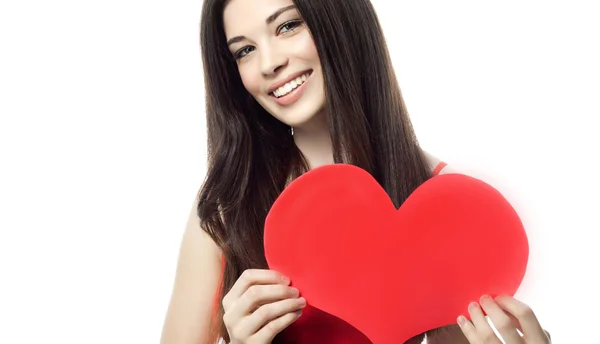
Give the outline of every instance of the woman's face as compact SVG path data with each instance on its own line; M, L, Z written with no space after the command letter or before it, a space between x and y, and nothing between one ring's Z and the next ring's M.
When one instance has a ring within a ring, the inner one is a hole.
M230 0L223 13L225 35L228 42L229 49L236 61L241 78L246 89L270 114L282 122L295 128L301 128L320 113L324 106L324 85L319 57L311 35L291 0Z

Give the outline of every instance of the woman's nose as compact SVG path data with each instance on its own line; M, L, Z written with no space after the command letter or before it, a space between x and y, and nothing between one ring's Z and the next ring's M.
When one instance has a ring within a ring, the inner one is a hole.
M277 51L276 49L263 49L261 56L261 71L264 76L268 76L274 74L283 67L287 65L288 59L285 53Z

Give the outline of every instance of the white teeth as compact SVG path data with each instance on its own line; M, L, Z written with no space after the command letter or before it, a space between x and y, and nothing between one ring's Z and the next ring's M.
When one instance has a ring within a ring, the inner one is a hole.
M306 81L310 74L308 73L307 73L287 83L283 86L274 91L273 94L274 95L279 98L289 93L296 88L301 85Z

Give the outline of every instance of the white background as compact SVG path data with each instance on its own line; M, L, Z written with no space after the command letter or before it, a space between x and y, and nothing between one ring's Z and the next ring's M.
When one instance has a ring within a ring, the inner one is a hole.
M8 1L0 6L0 343L157 343L170 294L180 239L190 207L205 173L204 92L198 38L201 1ZM503 1L497 4L479 1L373 1L380 15L401 87L423 148L447 162L498 187L517 207L530 234L531 262L519 297L532 306L557 343L593 342L597 338L598 270L594 263L600 258L597 239L599 200L598 127L600 83L599 13L592 1Z

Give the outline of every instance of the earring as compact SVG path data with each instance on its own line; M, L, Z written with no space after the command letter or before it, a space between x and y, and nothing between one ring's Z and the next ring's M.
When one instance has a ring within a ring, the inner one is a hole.
M293 137L294 134L294 128L290 126L290 132Z

